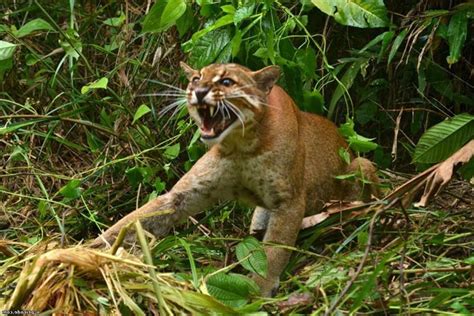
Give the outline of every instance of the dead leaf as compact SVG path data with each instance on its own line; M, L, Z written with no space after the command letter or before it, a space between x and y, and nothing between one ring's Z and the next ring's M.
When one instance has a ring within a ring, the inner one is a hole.
M427 178L425 187L424 192L419 202L415 204L415 206L424 207L428 204L429 199L438 194L447 184L452 178L454 171L455 167L460 164L464 164L470 161L470 160L474 155L474 140L472 140L464 146L455 153L450 157L443 162L439 164Z
M332 215L339 213L346 213L351 212L350 216L357 215L356 211L360 211L361 209L365 209L366 207L371 205L371 203L365 203L360 201L344 202L339 201L334 203L327 203L322 210L322 211L317 214L310 216L304 218L301 225L300 229L305 229L316 225L322 222Z
M277 303L278 306L281 313L283 313L291 309L301 306L307 306L313 303L314 300L312 296L308 293L295 293L297 294L292 294L288 299L288 300Z

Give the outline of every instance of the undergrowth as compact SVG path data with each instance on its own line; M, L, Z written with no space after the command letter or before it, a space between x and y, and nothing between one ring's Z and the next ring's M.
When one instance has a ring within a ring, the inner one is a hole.
M378 13L380 28L357 29L316 9L313 2L266 1L176 2L174 10L165 18L152 15L164 11L168 1L157 1L155 6L127 1L83 1L32 1L0 3L0 250L0 307L4 307L21 284L28 285L36 275L37 294L24 292L25 304L15 307L40 311L138 314L144 313L304 313L323 314L332 306L362 260L362 271L337 307L337 313L466 315L474 311L473 264L473 189L467 182L454 182L431 208L402 208L396 205L382 214L369 235L370 214L353 219L335 217L302 231L291 261L284 274L277 298L265 299L234 282L249 270L234 249L246 237L252 210L231 202L213 209L175 229L173 236L141 244L141 248L152 247L148 260L122 251L114 259L79 249L70 261L52 255L38 264L38 255L50 250L72 247L91 239L127 213L170 188L206 150L185 111L172 116L158 114L171 101L155 94L187 84L177 65L183 59L198 67L217 61L236 61L254 69L272 63L279 64L284 74L280 82L304 110L328 116L349 128L348 137L356 151L374 159L380 167L413 173L415 169L410 163L419 137L430 126L456 114L472 111L472 13L472 8L465 2L409 1L403 4L387 0ZM404 174L389 172L384 182L388 188L408 176ZM104 266L100 273L87 268L89 260ZM368 257L363 258L369 236L373 240ZM466 24L465 38L452 33ZM228 280L216 278L220 271L235 278ZM223 294L210 287L229 290ZM469 137L473 131L460 131Z

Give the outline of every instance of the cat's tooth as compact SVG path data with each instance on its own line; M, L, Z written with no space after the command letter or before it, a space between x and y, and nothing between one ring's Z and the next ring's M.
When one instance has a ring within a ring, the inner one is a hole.
M214 106L210 106L209 110L210 112L210 116L213 117L214 116L215 108Z

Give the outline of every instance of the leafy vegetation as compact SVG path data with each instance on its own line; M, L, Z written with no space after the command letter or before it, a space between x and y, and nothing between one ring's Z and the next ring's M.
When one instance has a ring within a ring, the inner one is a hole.
M276 63L282 68L281 84L303 110L327 116L336 122L355 151L373 159L383 171L387 187L399 183L400 177L445 159L473 137L472 35L474 7L471 1L397 1L387 0L215 1L157 0L153 4L124 1L32 1L0 2L0 230L0 306L48 311L138 314L156 311L161 314L186 313L323 313L335 309L342 313L427 313L457 315L470 314L474 307L472 282L473 246L472 189L468 183L457 181L432 208L402 208L394 204L380 216L372 233L369 228L371 213L355 218L334 216L302 232L276 299L261 300L252 281L245 276L249 271L265 275L267 264L259 242L246 236L251 214L245 206L228 202L179 227L173 236L150 242L143 235L140 243L144 259L125 253L100 254L78 250L71 259L64 259L65 251L38 257L47 249L69 247L96 236L100 231L138 206L171 188L175 182L206 150L182 106L172 116L165 107L174 101L162 95L178 95L175 89L186 84L177 64L184 59L196 68L215 62L238 62L254 69ZM361 272L344 297L339 295L361 262ZM98 275L90 272L89 260L104 267ZM364 250L371 239L370 255L364 259ZM340 297L338 306L331 305Z

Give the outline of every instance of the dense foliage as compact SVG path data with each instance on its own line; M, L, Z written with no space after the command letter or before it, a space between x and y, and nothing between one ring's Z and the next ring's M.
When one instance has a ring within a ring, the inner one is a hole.
M8 251L19 256L24 250L24 246L61 238L61 245L71 245L96 236L106 226L143 203L170 188L175 182L206 150L185 111L160 115L160 111L174 101L160 93L187 84L178 66L181 59L198 68L214 62L236 62L254 69L277 63L283 71L279 83L290 93L301 109L334 119L357 154L368 155L380 166L410 173L445 159L474 136L473 37L474 4L470 1L315 0L285 1L216 1L158 0L153 3L136 1L4 1L0 3L0 216L1 239L19 242ZM453 203L434 210L392 210L380 229L371 262L340 307L344 311L449 312L465 313L473 304L468 265L472 263L472 217L462 212L446 213ZM153 247L154 264L164 271L172 271L199 289L199 281L206 276L207 292L229 305L247 311L259 310L261 302L250 303L256 291L241 274L211 274L227 263L237 239L245 236L249 218L246 207L230 203L207 212L199 221L213 233L211 238L202 237L191 222L178 235L166 238ZM314 295L309 307L296 304L292 309L325 311L350 277L351 268L360 261L367 238L368 218L348 220L336 225L347 228L336 234L327 222L303 232L297 253L287 269L289 274L299 273L284 284L279 300L294 290ZM246 238L235 250L238 265L233 272L264 271L265 262L254 255L260 252L258 243ZM15 278L15 269L7 264L1 266L0 295L7 299L13 289L7 287ZM113 300L88 296L107 313ZM8 263L11 256L0 245L2 263ZM465 177L473 176L473 162L462 171ZM267 311L286 310L278 305L267 302ZM145 295L135 300L146 311ZM122 302L122 311L136 308ZM234 283L233 293L221 291ZM399 228L400 220L411 229ZM253 248L253 260L247 257Z

